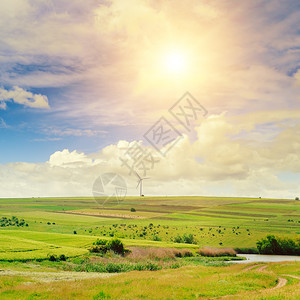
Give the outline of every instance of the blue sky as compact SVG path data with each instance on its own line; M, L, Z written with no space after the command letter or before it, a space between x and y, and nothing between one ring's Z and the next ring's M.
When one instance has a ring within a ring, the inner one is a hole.
M174 125L184 136L150 173L152 179L145 188L149 194L199 194L237 196L261 195L271 197L293 197L300 194L299 183L300 159L300 5L298 0L232 1L210 0L206 1L124 0L99 0L86 3L79 0L3 0L0 4L0 150L1 196L89 195L93 181L103 172L114 171L125 177L134 195L135 180L120 165L120 156L124 155L124 149L136 141L146 150L156 151L143 139L143 134L162 116L170 118L168 110L187 90L208 110L208 115L187 132L175 121ZM21 183L17 191L14 182Z

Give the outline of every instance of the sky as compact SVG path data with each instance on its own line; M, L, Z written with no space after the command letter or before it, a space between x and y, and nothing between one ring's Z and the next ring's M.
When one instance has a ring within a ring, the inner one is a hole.
M136 172L149 179L144 181L143 191L145 195L192 195L250 197L293 198L300 195L300 6L299 0L250 0L238 1L204 0L171 1L165 0L0 0L0 197L88 196L92 196L94 181L105 172L119 174L127 182L127 195L138 195Z

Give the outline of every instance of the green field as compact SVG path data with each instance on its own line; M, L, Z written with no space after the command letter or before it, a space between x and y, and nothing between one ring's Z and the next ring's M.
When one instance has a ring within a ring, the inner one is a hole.
M185 234L193 234L198 245L203 246L226 247L255 247L256 241L270 233L293 238L299 236L300 230L300 201L284 199L234 198L198 197L128 197L120 205L109 207L101 207L91 198L41 198L19 199L0 199L0 217L10 217L15 216L23 219L28 223L28 227L19 228L15 226L0 227L0 238L8 231L14 230L9 235L17 243L18 238L27 240L19 240L22 244L30 246L34 242L39 242L35 251L48 253L54 246L61 247L70 247L67 252L75 256L76 250L80 252L91 244L94 236L117 237L124 239L131 245L159 245L163 247L172 243L176 237ZM3 246L0 253L0 259L5 258L4 253L9 252L9 247ZM61 236L45 234L41 236L38 232L46 233L65 234ZM17 231L27 231L31 234L22 233L18 236ZM137 212L131 212L130 208L134 208ZM58 247L54 251L60 251Z
M280 274L300 276L299 263L280 263L268 265L269 272L243 272L244 265L228 266L219 259L211 260L200 257L168 259L147 258L140 262L136 258L131 259L106 256L101 258L90 255L88 250L97 238L110 239L114 237L120 238L126 246L138 249L157 249L157 254L164 249L188 249L194 253L200 247L255 247L257 240L271 234L282 237L299 238L300 230L300 201L284 199L193 197L128 197L119 206L101 207L91 198L41 198L19 199L0 199L0 229L0 265L3 272L7 270L8 274L0 276L0 299L59 299L63 295L67 295L66 299L110 299L117 298L126 299L145 298L154 299L158 296L169 299L173 298L188 299L215 297L235 294L250 299L284 299L279 295L288 295L290 299L298 299L298 279L286 276L286 283L283 289L285 294L270 290L278 283ZM50 272L55 276L68 276L61 270L74 271L86 274L90 272L102 272L101 264L111 267L132 270L132 266L140 264L160 271L152 272L141 272L133 271L106 279L82 280L78 288L77 282L40 283L36 270ZM52 265L48 260L50 255L59 256L63 254L68 258L67 262L56 262ZM193 243L177 242L184 236L192 237ZM257 295L256 290L263 291ZM160 295L155 294L158 288ZM188 282L183 278L189 278Z
M249 270L247 266L241 264L218 267L190 266L153 272L146 271L142 272L135 271L106 277L95 277L93 273L88 273L82 278L78 277L71 280L65 276L75 276L65 271L62 280L58 280L58 273L41 270L37 273L34 264L18 271L11 271L6 275L0 276L0 299L89 299L93 300L102 299L220 299L224 297L228 299L299 299L300 290L299 283L300 263L275 263L266 265L264 270L259 270L260 265ZM279 279L285 281L285 285L277 289ZM299 279L291 277L288 273L299 277Z

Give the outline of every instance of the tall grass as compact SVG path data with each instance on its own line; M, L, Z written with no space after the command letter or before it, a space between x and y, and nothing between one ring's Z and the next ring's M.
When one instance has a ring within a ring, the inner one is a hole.
M187 249L164 248L148 248L130 247L131 252L125 256L130 260L134 260L133 261L144 259L163 260L167 260L174 259L177 257L188 257L193 256L193 252L191 250Z
M229 256L235 257L237 253L234 249L230 248L219 248L205 247L198 250L197 253L202 256L212 257L216 257Z
M83 272L96 272L113 273L126 272L135 270L140 271L154 271L162 269L177 268L185 264L186 263L178 259L180 257L190 257L195 255L188 249L160 248L143 248L134 247L130 248L131 252L123 256L118 255L112 251L108 252L104 255L87 256L83 258L75 258L68 261L63 267L64 270L69 270Z

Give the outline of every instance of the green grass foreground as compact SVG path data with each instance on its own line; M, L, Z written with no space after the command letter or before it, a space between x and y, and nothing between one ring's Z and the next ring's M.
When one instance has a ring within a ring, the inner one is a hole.
M93 198L86 197L67 198L0 199L0 217L1 221L0 234L0 299L158 299L197 299L233 295L237 295L235 299L299 299L299 279L286 276L287 284L279 289L273 289L282 273L300 277L299 263L283 263L269 264L267 269L261 272L257 270L244 271L246 264L228 265L224 260L237 259L233 257L211 257L205 258L197 256L201 247L210 253L209 247L222 248L255 248L257 240L264 238L269 234L284 238L299 239L300 227L300 201L285 199L190 197L128 197L120 205L111 207L100 207ZM94 255L88 251L98 238L105 239L120 238L126 247L133 249L140 249L141 256L134 250L129 257L117 257L110 253L104 256ZM60 257L62 254L68 261L49 262L49 256ZM173 257L178 251L184 253L193 252L193 257ZM51 281L46 278L57 278Z
M162 270L154 272L145 271L143 272L134 271L129 273L118 274L108 278L98 278L67 281L47 282L40 282L36 276L28 276L27 272L19 276L0 276L0 298L3 299L203 299L213 297L218 297L232 295L234 299L299 299L299 280L290 278L285 286L280 289L271 289L276 286L279 274L288 273L295 273L299 275L300 269L300 263L287 263L283 264L275 263L269 264L267 269L263 273L254 268L246 272L246 265L231 265L219 267L195 266L188 266L177 269Z

